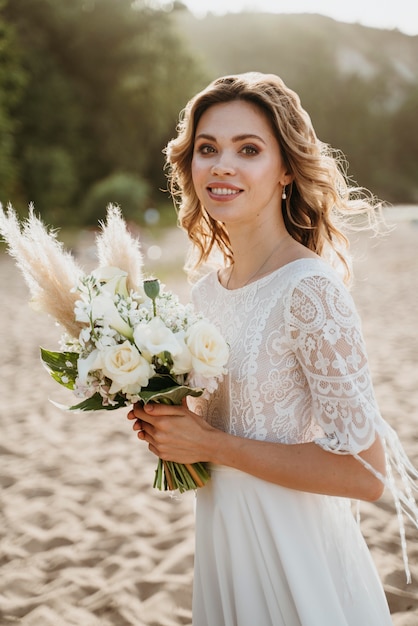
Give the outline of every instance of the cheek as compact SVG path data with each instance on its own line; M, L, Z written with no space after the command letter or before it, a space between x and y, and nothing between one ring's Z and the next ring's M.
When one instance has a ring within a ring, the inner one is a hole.
M193 159L191 165L191 170L192 182L196 192L199 198L201 199L201 195L205 185L205 180L204 169L199 163L196 159Z
M191 171L193 183L198 179L201 168L200 168L198 163L195 157L192 159L191 166Z

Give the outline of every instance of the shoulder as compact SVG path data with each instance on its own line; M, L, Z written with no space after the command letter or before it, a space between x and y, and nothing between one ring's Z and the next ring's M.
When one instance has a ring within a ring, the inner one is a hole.
M192 285L192 293L197 292L201 289L209 285L211 285L218 280L218 270L211 270L198 278Z
M338 273L326 262L320 259L304 259L299 262L295 262L289 272L284 298L285 317L292 324L296 323L309 324L323 323L324 319L330 317L345 320L345 323L358 323L358 317L355 305L349 290Z
M194 302L198 301L205 298L209 293L213 293L213 291L216 287L218 280L217 270L212 270L202 276L192 285L191 292L191 297Z
M324 289L327 285L332 286L349 295L349 289L344 283L340 274L330 265L325 261L319 257L313 258L305 258L299 259L289 264L283 268L286 278L286 283L287 291L291 292L298 287L302 288L307 287L315 289Z

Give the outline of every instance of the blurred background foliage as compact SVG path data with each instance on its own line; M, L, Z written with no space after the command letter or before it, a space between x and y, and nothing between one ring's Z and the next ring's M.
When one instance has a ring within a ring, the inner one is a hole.
M382 199L395 203L418 203L418 134L415 127L418 108L418 37L342 23L315 15L277 15L250 13L196 18L179 2L173 2L169 11L158 8L158 2L147 0L0 0L0 201L25 214L30 201L47 222L62 226L90 226L103 218L108 202L119 203L126 218L142 223L150 206L176 219L166 188L162 148L175 133L178 115L189 97L217 75L252 70L278 73L298 93L311 116L319 138L346 153L352 177Z

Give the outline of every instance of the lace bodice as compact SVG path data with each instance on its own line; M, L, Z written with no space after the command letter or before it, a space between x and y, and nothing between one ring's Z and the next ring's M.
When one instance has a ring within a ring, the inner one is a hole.
M208 399L197 402L199 410L212 425L238 436L291 444L313 441L332 451L356 453L369 447L374 441L380 417L371 382L360 324L351 296L333 269L320 259L299 259L240 289L229 291L219 283L216 271L207 275L193 288L193 298L196 306L212 321L217 324L230 346L231 354L227 375L217 391Z
M418 473L406 455L396 433L381 416L375 399L359 317L351 296L338 275L324 260L311 258L294 261L248 285L236 290L227 290L220 283L216 272L209 273L194 286L192 296L196 307L221 330L231 349L227 375L213 395L194 399L194 409L214 426L237 436L289 444L314 442L326 450L336 454L351 454L388 486L393 496L399 521L401 542L407 580L410 582L403 513L418 527L418 507L413 494L418 488ZM376 434L380 435L386 453L386 477L380 474L359 455L373 444Z

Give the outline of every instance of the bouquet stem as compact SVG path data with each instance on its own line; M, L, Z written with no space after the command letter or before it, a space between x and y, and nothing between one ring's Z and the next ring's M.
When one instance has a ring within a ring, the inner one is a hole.
M202 481L198 474L195 470L193 464L186 464L186 467L188 471L198 487L200 487L204 486L205 482Z
M203 462L198 462L191 464L184 464L171 461L164 461L159 457L154 480L153 487L163 491L168 490L173 491L178 489L181 494L185 491L192 490L202 487L206 484L210 477L209 471ZM193 389L183 386L177 386L162 392L154 391L149 391L144 399L144 403L153 402L179 406L184 398L188 395L197 396L201 395L201 390L197 389Z
M168 467L167 462L163 461L163 463L164 471L165 475L169 490L173 490L174 488L171 476L170 471Z
M207 469L203 463L183 464L158 459L158 464L155 472L154 487L160 490L168 490L172 491L178 489L180 493L190 490L193 490L204 486L210 477Z

